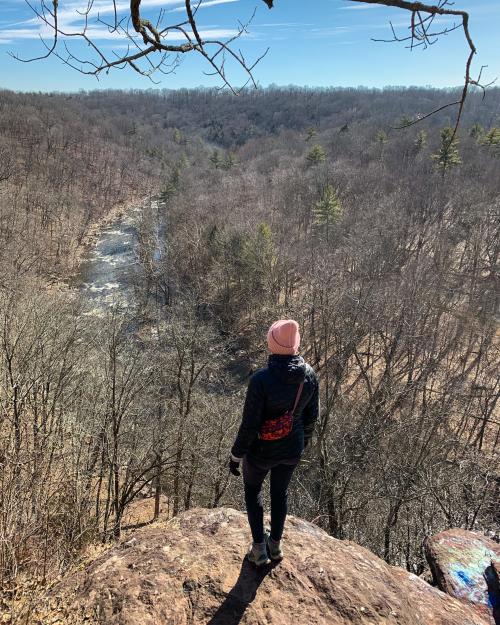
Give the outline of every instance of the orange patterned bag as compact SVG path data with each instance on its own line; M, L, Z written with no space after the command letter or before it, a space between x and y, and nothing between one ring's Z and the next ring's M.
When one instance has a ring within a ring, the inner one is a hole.
M280 440L288 435L292 430L293 426L294 414L302 393L304 383L301 382L296 396L294 405L292 410L286 412L280 417L273 419L265 420L261 426L259 434L259 438L263 440L270 441Z

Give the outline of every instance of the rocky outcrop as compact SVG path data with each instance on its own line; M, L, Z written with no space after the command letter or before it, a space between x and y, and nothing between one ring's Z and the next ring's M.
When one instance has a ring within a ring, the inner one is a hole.
M334 539L314 525L292 517L287 521L286 540L286 558L281 564L257 571L244 560L249 534L245 515L232 509L203 510L197 509L183 514L173 520L144 528L98 558L88 567L67 577L51 591L48 610L58 623L81 622L114 625L374 625L487 625L487 621L473 608L431 586L421 579L401 569L393 568L367 550L354 544ZM45 619L44 624L56 621Z
M489 621L500 625L500 593L498 568L500 560L500 545L480 534L460 529L452 529L443 532L427 540L425 546L426 556L432 571L435 583L441 590L465 603L474 607L480 615Z
M500 587L500 559L499 557L495 557L492 561L492 565L494 573L496 577L496 579Z

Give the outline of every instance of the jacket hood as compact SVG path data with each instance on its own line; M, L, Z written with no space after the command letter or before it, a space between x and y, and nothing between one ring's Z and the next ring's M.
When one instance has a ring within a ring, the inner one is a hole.
M282 382L289 384L296 384L301 382L304 380L306 371L306 364L303 358L298 355L283 355L271 354L268 359L268 368L272 374Z

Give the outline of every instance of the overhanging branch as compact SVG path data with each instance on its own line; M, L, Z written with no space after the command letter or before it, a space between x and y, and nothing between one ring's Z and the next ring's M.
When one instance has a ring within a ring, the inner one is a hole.
M210 68L209 75L218 75L224 85L236 93L249 83L256 86L253 71L267 50L253 61L247 61L242 51L234 49L235 42L246 34L253 15L245 24L240 24L234 34L226 39L204 37L197 21L197 13L205 0L184 0L185 19L178 23L165 23L166 8L161 8L155 23L141 14L142 0L129 0L129 10L119 15L120 3L110 0L106 12L112 13L114 20L107 24L98 13L96 22L106 27L107 32L126 42L125 52L111 51L111 58L99 42L99 36L88 26L95 0L87 0L87 8L83 11L74 10L83 22L79 31L67 29L59 18L59 0L24 0L42 24L54 33L50 44L42 40L47 52L43 56L26 59L12 55L25 62L46 58L51 55L57 56L66 64L83 73L98 76L103 72L115 68L131 67L136 71L151 78L155 72L171 73L178 67L180 60L185 54L192 53L202 56ZM440 0L433 4L403 0L346 0L358 4L387 6L407 11L410 15L408 33L399 37L391 23L392 38L384 41L407 42L410 49L434 45L440 37L456 30L462 29L468 48L468 54L465 66L464 83L460 98L407 124L412 125L447 107L458 107L453 139L460 123L465 102L471 86L486 87L480 84L481 71L476 79L472 78L472 65L476 49L469 27L469 15L467 11L455 8L451 0ZM236 65L246 76L243 87L236 89L226 67L229 61ZM70 42L76 39L84 40L92 55L82 59L71 50ZM436 17L456 17L456 24L435 30L434 25ZM261 0L269 9L273 9L277 3L273 0ZM172 38L181 39L181 44L173 43Z
M409 42L410 49L420 46L426 47L435 44L440 36L446 35L455 30L462 29L467 45L468 53L465 64L464 83L459 98L411 121L399 128L414 125L446 108L457 107L457 113L454 128L450 139L449 146L453 143L459 127L466 100L471 86L476 86L485 89L488 85L481 85L482 67L476 79L472 78L472 66L477 50L470 32L469 21L470 17L467 11L454 8L454 3L449 0L440 0L435 4L428 4L420 2L413 2L406 0L347 0L361 4L378 5L402 9L410 13L409 35L402 37L398 37L391 22L393 38L385 41L398 42L404 41ZM451 26L435 30L433 25L437 16L447 16L457 18L458 22Z

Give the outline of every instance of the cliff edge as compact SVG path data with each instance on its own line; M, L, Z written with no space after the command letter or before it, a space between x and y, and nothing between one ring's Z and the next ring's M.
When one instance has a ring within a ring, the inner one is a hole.
M369 551L355 544L334 539L313 524L291 517L287 520L285 560L278 565L256 570L243 559L250 539L245 514L225 508L216 510L194 509L171 520L143 528L99 557L84 570L72 573L52 589L38 619L44 623L97 623L104 625L320 625L488 625L493 621L470 605L433 587L420 578L401 569L390 566Z

